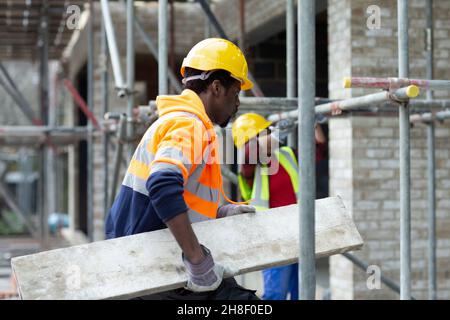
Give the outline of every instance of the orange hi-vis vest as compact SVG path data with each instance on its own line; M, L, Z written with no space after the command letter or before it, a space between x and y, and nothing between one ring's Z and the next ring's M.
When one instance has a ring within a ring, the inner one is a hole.
M198 95L192 91L187 89L177 96L159 96L156 102L159 115L159 119L148 129L139 144L134 154L124 179L123 184L138 192L148 196L146 183L151 174L160 171L172 171L180 173L184 180L184 199L189 209L188 213L191 223L216 218L221 193L226 200L231 202L223 193L217 138L213 125L206 113L202 102Z

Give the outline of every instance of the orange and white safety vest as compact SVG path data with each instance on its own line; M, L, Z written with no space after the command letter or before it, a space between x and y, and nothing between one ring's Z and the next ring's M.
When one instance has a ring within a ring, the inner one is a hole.
M159 119L150 126L138 146L134 154L124 179L123 184L138 192L148 196L146 183L151 174L164 170L174 171L182 174L184 181L184 199L189 209L188 213L191 223L216 218L221 193L229 201L223 192L217 138L213 125L206 113L202 101L196 93L186 88L179 96L158 96L157 103Z

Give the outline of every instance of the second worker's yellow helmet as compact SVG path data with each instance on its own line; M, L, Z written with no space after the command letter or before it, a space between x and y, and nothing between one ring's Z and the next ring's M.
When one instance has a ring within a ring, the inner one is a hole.
M232 132L233 140L237 148L241 148L243 146L251 139L257 136L260 132L269 127L273 123L268 121L262 116L258 114L254 113L247 113L240 116L233 122L232 127Z
M202 71L223 70L230 72L230 74L241 82L241 90L248 90L253 87L253 83L248 78L248 66L244 55L240 48L233 43L227 40L219 38L210 38L199 42L193 47L184 59L180 70L183 77L185 76L185 68L188 67Z

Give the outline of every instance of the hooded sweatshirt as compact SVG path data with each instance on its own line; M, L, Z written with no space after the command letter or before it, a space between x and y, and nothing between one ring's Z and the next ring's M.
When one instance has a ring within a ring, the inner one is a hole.
M222 180L218 158L217 141L212 122L208 117L202 102L196 93L187 89L177 96L159 96L156 102L159 115L159 119L151 125L140 142L133 156L118 194L110 210L106 223L106 238L113 238L161 229L166 227L165 223L179 214L187 212L192 223L193 222L216 218L216 214L222 189Z

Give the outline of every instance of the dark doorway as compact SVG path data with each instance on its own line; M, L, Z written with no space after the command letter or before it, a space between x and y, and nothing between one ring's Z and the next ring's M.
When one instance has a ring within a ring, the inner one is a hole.
M145 92L142 92L138 95L136 103L141 104L147 104L151 100L155 100L158 92L158 66L153 56L145 54L137 54L135 58L135 77L136 83L143 82Z
M78 144L78 175L77 179L78 191L78 229L85 233L87 235L87 164L87 141L80 141ZM87 101L87 65L84 65L77 77L75 86L84 100ZM77 107L75 117L77 126L87 126L87 119L84 113Z
M327 9L316 16L316 97L328 97L328 28Z
M327 9L316 15L316 97L328 97L328 77L328 28ZM329 195L329 170L328 165L329 161L328 146L327 142L325 144L316 145L316 196L318 199L328 197ZM326 140L328 141L328 123L324 123L320 125Z

